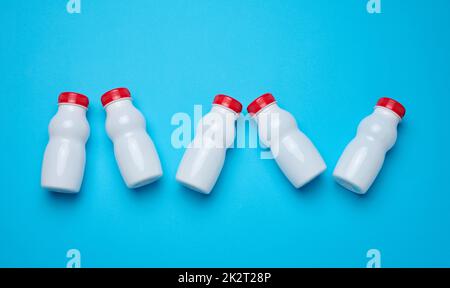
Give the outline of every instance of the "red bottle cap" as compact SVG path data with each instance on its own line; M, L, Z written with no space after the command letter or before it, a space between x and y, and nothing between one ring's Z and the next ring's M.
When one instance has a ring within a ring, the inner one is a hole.
M221 94L214 97L213 104L221 105L230 109L237 113L240 113L242 110L242 104L237 100L231 97L226 95Z
M276 101L272 94L268 93L265 94L257 98L252 102L248 105L247 110L250 115L255 115L262 109L268 105L272 103L276 102Z
M116 88L107 92L102 95L101 100L103 107L105 107L112 102L123 98L131 98L131 94L129 90L126 88Z
M393 99L384 97L385 98L380 98L377 103L376 106L388 108L389 109L396 113L400 118L403 118L405 116L406 110L402 104Z
M58 100L58 104L70 104L79 105L85 108L88 108L89 102L89 101L88 97L82 94L73 92L63 92L59 95Z

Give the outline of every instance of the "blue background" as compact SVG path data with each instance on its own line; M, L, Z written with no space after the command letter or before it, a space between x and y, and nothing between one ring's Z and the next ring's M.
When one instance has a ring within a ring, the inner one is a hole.
M241 1L140 1L82 0L82 14L67 14L65 1L10 1L0 1L0 81L2 106L1 119L0 266L65 267L67 249L80 249L82 267L139 266L162 267L365 267L367 249L380 249L382 267L450 267L449 113L450 101L450 0L424 1L382 0L382 14L367 14L365 0L341 1ZM300 127L315 143L328 165L326 173L305 188L295 190L272 161L259 159L260 149L233 149L229 151L221 176L211 195L205 196L183 188L173 180L184 150L171 147L171 134L175 128L170 122L174 112L193 113L193 104L202 104L206 113L214 96L225 92L246 104L264 92L273 92L281 107L290 111L297 119ZM40 189L41 160L48 139L47 125L57 110L56 100L61 91L76 91L89 95L91 102L88 117L91 127L91 137L87 145L87 164L82 190L78 195L61 195ZM357 125L381 96L394 97L407 107L407 116L400 126L397 144L389 153L379 178L366 196L358 196L337 186L330 175L345 146L354 135ZM111 143L104 130L105 114L99 100L102 93L118 86L129 87L135 99L135 104L146 116L149 132L158 148L165 175L158 183L133 191L125 187L115 162Z

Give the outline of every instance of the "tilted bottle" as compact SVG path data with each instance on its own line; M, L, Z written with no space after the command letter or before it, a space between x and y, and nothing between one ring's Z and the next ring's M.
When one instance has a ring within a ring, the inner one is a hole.
M133 105L130 92L127 88L117 88L107 92L101 97L101 101L106 111L106 131L114 146L114 154L122 176L126 184L130 188L137 188L153 182L160 178L163 174L158 154L152 141L146 130L146 122L141 112Z
M282 171L295 188L299 188L305 185L311 181L327 169L324 161L316 148L309 138L302 132L298 128L295 118L288 112L280 108L272 94L267 93L254 100L247 108L247 110L256 122L258 126L259 138L263 145L269 148L276 162Z
M368 190L376 178L383 165L386 153L392 148L396 141L397 137L397 127L406 113L406 111L402 104L390 98L381 98L377 103L372 114L363 119L358 127L356 137L347 145L336 166L333 175L336 181L345 188L359 194L365 194Z
M233 144L236 134L235 129L235 124L242 109L241 103L234 98L224 95L217 95L213 102L213 106L210 112L202 117L197 127L195 137L187 148L181 161L176 176L176 180L189 188L202 193L209 194L213 188L219 176L224 164L227 149Z

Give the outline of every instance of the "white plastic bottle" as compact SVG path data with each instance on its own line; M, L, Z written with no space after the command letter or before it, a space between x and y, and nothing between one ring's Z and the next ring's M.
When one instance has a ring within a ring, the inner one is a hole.
M46 189L57 192L70 193L75 193L79 192L83 178L85 166L85 145L89 137L90 131L89 125L86 118L86 113L89 103L88 98L82 94L71 92L65 92L60 94L58 101L58 112L52 119L49 125L49 141L44 154L41 175L41 186Z
M395 143L397 138L397 127L404 116L406 111L404 107L398 102L389 98L381 98L376 105L373 113L361 121L358 127L356 137L347 145L336 166L333 175L336 181L345 188L359 194L365 194L368 190L374 181L382 167L387 151L390 150Z
M197 127L195 137L187 148L179 166L176 176L176 180L189 188L202 193L209 194L213 188L219 176L223 166L227 149L233 144L235 137L235 124L242 109L242 104L233 98L225 95L217 95L213 102L213 106L210 112L201 119Z
M106 111L106 130L109 137L112 141L114 145L114 154L122 176L128 188L137 188L153 182L163 175L159 157L153 143L146 130L146 123L144 118L140 111L136 109L131 100L131 94L127 88L117 88L107 92L101 97L101 101Z
M296 121L292 115L278 106L275 99L271 94L267 93L254 100L246 109L258 124L259 138L263 145L271 149L271 152L276 162L282 171L295 188L300 188L311 181L326 170L326 164L313 144L307 136L299 130Z

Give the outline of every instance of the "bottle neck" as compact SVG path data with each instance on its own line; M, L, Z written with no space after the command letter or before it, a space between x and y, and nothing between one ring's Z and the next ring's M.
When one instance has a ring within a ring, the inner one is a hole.
M268 114L275 113L280 109L276 102L274 102L266 106L253 116L254 119L258 124L261 120L261 118L267 117Z
M85 116L86 114L87 108L83 107L84 106L73 104L67 103L61 103L63 104L59 104L58 111L61 112L67 113L78 114L81 116Z
M227 117L233 117L232 119L236 120L239 116L239 114L232 110L224 106L216 104L213 104L211 111L212 112L221 114Z
M121 98L123 99L119 99L112 102L105 107L106 112L108 113L112 113L117 110L125 109L130 108L135 106L132 103L131 98Z
M379 117L383 118L386 121L396 127L401 121L402 120L401 117L391 110L387 108L378 106L376 106L373 113Z

